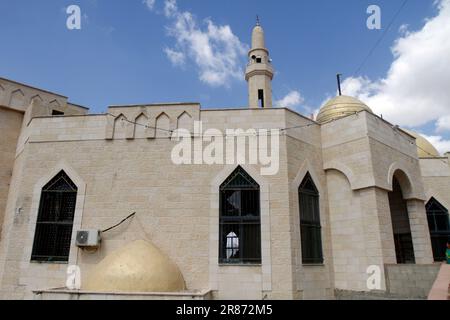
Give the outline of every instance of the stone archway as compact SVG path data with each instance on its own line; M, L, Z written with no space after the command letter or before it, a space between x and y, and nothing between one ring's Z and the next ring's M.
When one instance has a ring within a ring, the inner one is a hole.
M401 171L395 173L392 182L392 191L388 193L390 211L391 215L395 246L396 256L398 264L415 264L415 256L409 216L407 203L404 197L404 188L408 188L408 185L404 185L405 181Z

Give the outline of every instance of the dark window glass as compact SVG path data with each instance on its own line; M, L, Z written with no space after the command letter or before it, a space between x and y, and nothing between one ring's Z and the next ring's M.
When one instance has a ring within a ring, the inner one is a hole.
M257 264L261 263L261 242L260 209L260 195L259 185L239 166L227 179L220 187L220 209L219 262L233 264Z
M74 215L76 202L77 188L63 170L42 189L38 216L33 247L31 261L44 261L67 262L69 256Z
M264 90L260 89L258 91L258 105L260 108L264 108L265 107L264 100Z
M308 173L299 187L299 198L300 220L301 243L302 255L302 260L303 264L319 264L323 263L323 257L321 233L320 213L319 204L319 194L309 173Z
M447 209L440 203L434 198L431 198L429 202L426 205L426 209L429 228L432 245L434 260L437 261L446 261L446 252L447 242L450 241L450 227L449 214Z
M52 115L55 116L60 116L64 115L64 112L56 110L52 110Z
M415 255L411 232L410 221L407 206L407 202L404 200L402 190L398 180L394 175L392 185L393 190L388 193L388 198L391 217L395 248L396 252L396 259L398 264L415 264Z

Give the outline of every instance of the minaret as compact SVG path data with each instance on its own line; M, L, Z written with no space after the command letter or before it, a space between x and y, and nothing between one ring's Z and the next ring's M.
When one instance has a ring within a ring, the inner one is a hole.
M249 108L272 108L272 87L271 82L274 75L274 71L269 56L269 52L265 46L264 32L257 18L257 23L252 32L252 47L248 54L249 58L249 62L247 67L245 76L248 83L249 101Z

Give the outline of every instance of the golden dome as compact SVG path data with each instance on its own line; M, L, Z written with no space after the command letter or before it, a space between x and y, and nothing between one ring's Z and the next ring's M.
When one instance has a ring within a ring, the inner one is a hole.
M418 153L419 158L427 158L440 157L440 155L436 148L426 139L422 136L415 132L409 130L403 129L401 129L416 138L417 151Z
M185 290L185 281L178 267L165 255L157 248L153 245L145 241L140 240L131 243L105 257L102 261L93 268L83 286L83 290L98 292L179 292Z
M358 99L348 96L341 95L334 98L330 100L321 108L316 120L317 122L321 123L325 123L334 120L365 110L369 112L373 112L370 108Z

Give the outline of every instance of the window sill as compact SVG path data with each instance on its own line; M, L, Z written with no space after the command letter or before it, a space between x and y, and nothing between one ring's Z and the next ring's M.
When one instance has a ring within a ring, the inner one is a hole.
M302 264L303 267L325 267L325 264L323 263L313 263L309 264Z
M235 263L227 263L229 264L223 263L219 263L219 267L260 267L263 265L261 264L253 264Z
M68 262L54 261L35 261L31 260L30 263L33 264L51 264L56 265L54 264L61 265L66 265L70 264Z

